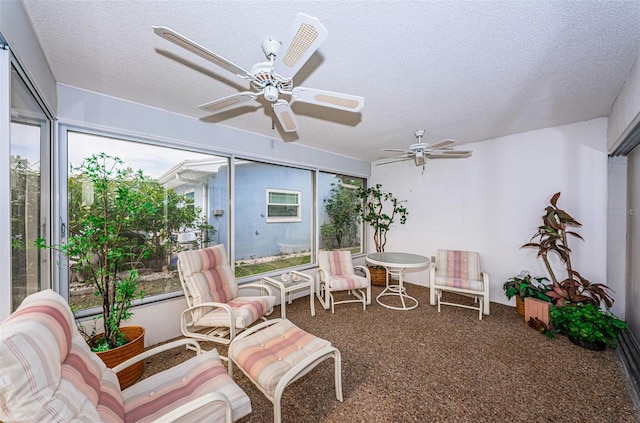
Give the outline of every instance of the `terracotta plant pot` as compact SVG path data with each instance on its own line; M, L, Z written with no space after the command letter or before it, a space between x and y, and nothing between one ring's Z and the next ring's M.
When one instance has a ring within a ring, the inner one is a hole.
M370 274L371 280L371 285L378 286L386 286L386 270L384 267L376 266L368 266Z
M130 341L126 344L113 349L95 353L100 357L107 367L112 368L119 364L136 355L144 352L144 339L145 329L140 326L125 326L120 328L125 338ZM143 374L145 367L144 359L141 361L126 368L117 374L120 384L122 390L130 386ZM103 334L98 334L91 339L100 338Z

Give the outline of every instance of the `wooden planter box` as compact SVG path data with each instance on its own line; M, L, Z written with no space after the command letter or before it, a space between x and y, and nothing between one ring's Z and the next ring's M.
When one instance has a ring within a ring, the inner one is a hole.
M546 325L549 325L551 303L536 299L528 297L524 299L525 317L525 321L528 322L532 318L536 318L542 322Z

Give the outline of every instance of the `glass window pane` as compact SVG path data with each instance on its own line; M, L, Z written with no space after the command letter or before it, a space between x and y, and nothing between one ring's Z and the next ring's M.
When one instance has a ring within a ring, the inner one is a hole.
M314 211L313 206L313 191L314 171L245 160L237 160L235 164L235 207L234 211L235 225L235 271L237 277L266 273L310 263L311 258Z
M140 275L139 283L147 298L156 295L182 291L176 268L178 252L185 249L195 249L227 242L227 222L222 216L228 213L228 199L227 158L70 131L68 135L68 152L70 167L68 182L68 226L70 239L82 239L103 208L98 188L87 179L87 168L83 165L105 153L107 168L112 169L111 180L120 174L118 185L109 186L110 192L108 212L111 221L122 221L121 232L126 240L123 256L117 263L117 275L126 274L135 267ZM100 306L100 298L93 296L94 286L92 276L95 263L81 265L78 257L70 257L69 279L71 296L70 303L79 310ZM146 206L136 214L120 219L114 207L116 197L115 190L133 186L140 203ZM221 168L225 169L223 178L218 174ZM143 178L135 178L139 171Z
M354 254L364 252L363 237L363 228L355 211L357 199L354 192L357 188L365 186L366 182L363 178L319 172L318 190L319 194L318 203L320 207L319 215L320 225L320 250L348 249Z
M49 187L46 175L47 164L42 164L43 148L51 139L51 121L41 107L16 68L12 64L11 76L10 174L11 218L11 312L15 310L27 295L49 287L49 274L45 265L48 253L36 247L36 240L41 237L47 237L46 217L42 211L48 209Z

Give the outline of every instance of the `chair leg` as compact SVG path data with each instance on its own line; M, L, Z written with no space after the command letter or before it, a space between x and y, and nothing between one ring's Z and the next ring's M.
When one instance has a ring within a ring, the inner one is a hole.
M341 373L341 354L336 348L333 354L334 362L334 366L335 384L336 398L341 402L343 402L342 384Z

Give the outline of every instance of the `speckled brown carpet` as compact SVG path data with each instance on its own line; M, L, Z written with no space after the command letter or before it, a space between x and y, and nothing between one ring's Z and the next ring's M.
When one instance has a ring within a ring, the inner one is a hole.
M522 316L517 315L513 307L491 303L491 314L480 321L476 312L444 305L441 313L429 305L428 288L407 284L408 292L420 301L418 308L410 311L395 311L380 306L374 299L382 288L372 287L372 303L364 312L358 304L338 305L333 315L316 301L316 317L310 317L308 296L298 299L286 307L288 318L304 330L331 341L341 352L344 402L336 401L333 380L333 361L329 359L284 391L282 406L282 423L329 422L341 423L373 422L639 422L638 413L632 402L628 382L615 350L593 352L573 345L563 336L551 340L527 326ZM253 412L239 423L267 423L273 421L273 404L238 370L233 377L251 398ZM145 376L191 356L189 352L173 350L148 362ZM216 348L226 356L226 347L203 342L204 349ZM270 317L280 317L279 305Z

